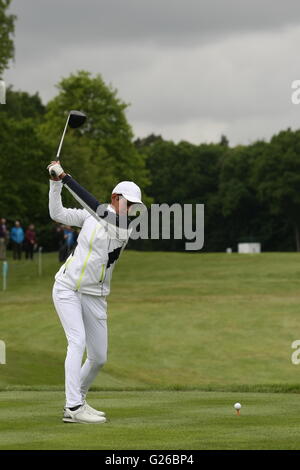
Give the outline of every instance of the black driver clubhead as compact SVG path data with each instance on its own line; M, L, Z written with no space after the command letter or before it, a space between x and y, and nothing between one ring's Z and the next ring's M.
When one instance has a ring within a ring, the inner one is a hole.
M60 154L65 135L68 126L74 129L79 127L84 124L87 118L86 114L82 112L75 110L71 110L69 113L65 126L60 142L57 153L56 157L56 161L58 161L60 157ZM50 175L55 176L52 171Z
M79 111L75 110L71 110L69 114L68 126L72 128L77 128L84 124L84 123L86 120L87 116L83 113Z

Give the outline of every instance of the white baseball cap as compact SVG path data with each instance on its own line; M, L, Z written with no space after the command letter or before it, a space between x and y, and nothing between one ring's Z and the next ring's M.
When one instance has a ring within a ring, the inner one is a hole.
M113 195L113 193L117 194L121 194L124 198L130 202L143 204L141 198L141 191L138 185L131 181L122 181L116 185L112 192Z

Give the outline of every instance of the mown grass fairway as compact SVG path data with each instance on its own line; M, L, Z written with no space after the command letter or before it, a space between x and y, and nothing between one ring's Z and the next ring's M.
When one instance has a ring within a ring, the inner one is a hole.
M112 392L91 392L90 396L91 404L107 411L109 422L98 425L65 424L61 420L59 407L63 407L63 392L1 392L1 408L0 449L110 449L114 450L135 449L173 449L295 449L300 449L300 397L292 394L275 394L253 393L241 394L221 392L174 391ZM241 416L236 416L233 405L239 399L244 405Z
M0 293L0 339L6 341L7 365L0 365L1 412L0 427L0 448L27 448L186 449L272 449L299 449L300 401L300 366L291 364L292 342L300 337L300 255L292 253L246 255L174 253L147 253L126 251L115 269L109 305L109 359L93 387L91 404L105 408L111 421L97 430L84 426L63 424L60 419L63 402L63 370L66 341L51 301L53 277L59 266L55 254L44 254L43 276L39 278L36 261L10 262L8 290ZM239 400L244 405L241 418L235 416L232 405Z

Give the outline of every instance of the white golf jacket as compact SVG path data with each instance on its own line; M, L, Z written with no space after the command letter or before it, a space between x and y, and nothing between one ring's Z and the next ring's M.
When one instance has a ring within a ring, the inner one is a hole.
M126 245L129 237L129 230L124 228L118 228L118 218L112 205L100 205L98 201L76 182L71 176L67 175L62 181L50 181L49 202L50 217L55 221L70 226L82 227L77 240L77 245L74 251L60 268L55 277L56 281L68 288L82 293L103 296L109 295L112 272L119 257ZM63 207L61 197L63 184L86 209L72 209ZM98 208L102 206L102 213Z

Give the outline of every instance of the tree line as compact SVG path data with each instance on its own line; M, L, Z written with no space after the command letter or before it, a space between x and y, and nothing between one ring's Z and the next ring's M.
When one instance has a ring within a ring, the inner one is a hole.
M150 174L151 182L147 193L156 202L205 203L205 240L204 251L225 251L228 246L236 250L239 242L260 242L264 251L300 251L299 227L300 199L299 187L300 179L300 130L286 129L273 136L269 142L258 141L248 145L238 145L231 148L226 137L222 136L219 143L215 143L195 145L188 142L174 143L153 135L143 139L139 139L134 143L140 151L146 155L146 166ZM182 242L174 240L172 249L182 249ZM168 243L164 243L164 248L168 249Z
M120 180L133 180L142 187L146 204L156 203L205 204L205 236L204 251L225 251L228 246L235 250L239 241L260 241L265 251L300 251L300 222L299 218L300 200L300 131L287 129L273 136L268 142L258 141L248 145L230 146L226 137L222 136L219 143L203 143L198 145L183 141L176 143L156 135L135 139L125 113L126 105L117 95L117 91L105 84L101 76L92 77L88 72L81 71L62 80L58 86L58 95L44 106L38 94L31 95L8 87L6 105L0 106L0 216L5 217L12 223L17 218L25 225L32 223L36 225L40 241L45 249L55 249L48 211L48 179L46 168L48 162L54 158L67 113L71 109L81 109L89 115L86 125L78 130L69 130L62 150L62 163L68 172L101 201L108 201L112 187ZM129 244L132 248L151 250L184 250L184 240L140 240ZM64 203L73 207L75 203L70 195L64 193Z

